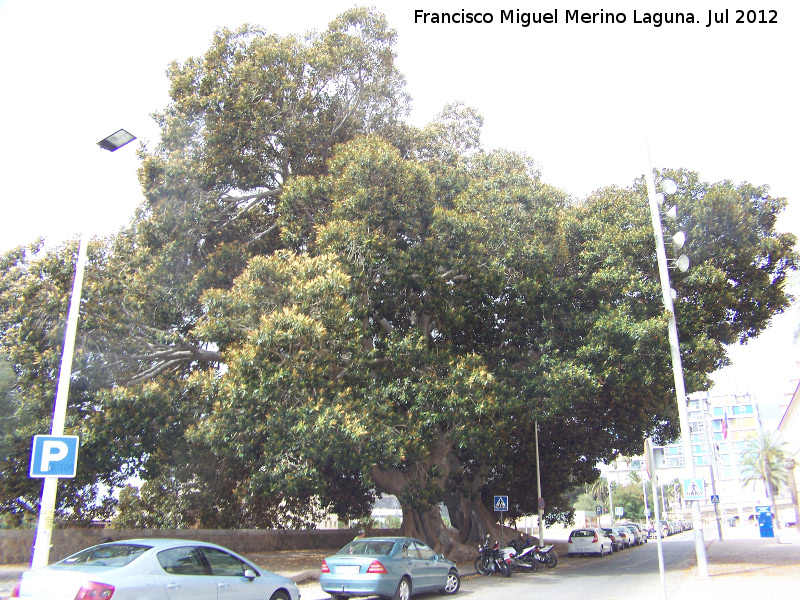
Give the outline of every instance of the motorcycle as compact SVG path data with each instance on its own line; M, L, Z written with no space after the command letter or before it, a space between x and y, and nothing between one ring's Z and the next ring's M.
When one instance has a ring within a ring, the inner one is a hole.
M558 563L558 557L553 549L555 545L551 544L552 545L541 547L536 547L535 552L535 556L536 560L544 564L548 568L554 568Z
M511 565L513 569L522 570L530 572L537 572L540 562L536 556L537 547L530 539L526 540L519 538L510 542L510 548L504 549L513 552L511 556L512 561Z
M488 534L486 541L478 547L478 555L474 562L474 567L478 573L487 576L498 572L504 577L510 577L511 573L511 568L509 560L502 553L496 541L490 548L490 542Z

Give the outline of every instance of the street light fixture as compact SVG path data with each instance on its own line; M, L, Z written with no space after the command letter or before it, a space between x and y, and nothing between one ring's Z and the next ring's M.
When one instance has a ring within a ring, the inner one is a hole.
M137 138L124 129L121 129L105 138L97 143L100 147L109 151L113 152L133 141Z
M668 336L670 345L677 404L681 433L684 448L685 464L690 480L695 478L695 469L684 382L677 327L670 282L668 265L652 168L648 159L645 176L652 222L654 232L658 267L662 291L663 302L668 318ZM692 515L698 571L701 578L709 578L707 558L702 529L699 500L691 500ZM677 186L673 180L663 180L662 191L669 196L677 191Z
M74 349L87 251L86 246L86 235L82 234L80 238L74 278L68 315L51 429L51 436L63 436L65 424ZM35 569L47 566L49 559L57 492L58 476L45 476L43 484L38 525L31 564L31 568ZM113 152L137 138L123 129L98 142L99 147Z

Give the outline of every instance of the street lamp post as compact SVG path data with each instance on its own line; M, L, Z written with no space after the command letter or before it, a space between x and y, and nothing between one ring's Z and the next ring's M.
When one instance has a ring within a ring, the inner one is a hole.
M652 169L648 161L645 173L649 205L656 244L656 253L664 306L668 317L668 333L673 369L674 381L681 433L684 448L685 466L691 479L695 477L695 471L683 373L680 352L676 319L674 310L668 265ZM699 574L701 578L709 578L707 558L703 536L699 500L692 500L691 505L696 554Z
M716 487L716 479L714 469L714 464L716 461L713 443L711 438L712 434L712 430L709 420L709 406L708 393L706 392L705 396L702 400L703 404L702 409L703 420L702 422L703 432L706 442L707 448L709 455L709 464L712 493L718 499ZM719 502L713 502L713 505L717 527L719 541L723 541L723 535L720 515L719 512Z
M64 432L74 349L87 251L86 235L82 234L80 238L74 278L67 321L51 429L51 436L62 436ZM56 502L58 476L46 476L43 483L39 517L31 564L32 570L48 565ZM98 142L99 147L113 152L137 138L124 130L120 130Z
M538 433L538 420L535 424L536 465L537 475L537 488L538 528L539 546L545 546L544 533L545 528L543 518L543 499L541 486L539 454Z

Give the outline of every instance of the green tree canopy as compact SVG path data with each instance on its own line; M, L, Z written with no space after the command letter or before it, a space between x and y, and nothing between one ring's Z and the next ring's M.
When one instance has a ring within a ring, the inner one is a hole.
M396 35L374 10L352 9L321 32L279 38L254 27L218 32L207 54L170 67L171 102L157 117L162 136L156 148L142 150L140 178L146 197L132 225L110 240L95 240L91 248L67 427L82 438L82 470L62 514L91 514L103 489L139 475L148 486L123 498L126 514L157 510L166 494L180 495L169 519L206 527L307 527L325 510L350 519L364 516L377 493L394 493L404 505L403 531L425 538L442 552L469 547L495 525L487 500L500 489L512 499L511 516L536 512L534 426L538 423L540 460L549 520L572 511L562 493L597 478L596 462L638 452L645 434L666 442L678 434L669 350L643 180L599 190L581 202L546 184L530 156L482 147L477 111L456 102L427 125L419 129L401 122L408 103L392 50ZM694 267L673 280L687 386L707 388L709 375L726 362L725 345L756 336L790 301L781 284L795 267L794 238L774 231L775 218L785 205L764 187L702 182L694 172L681 170L656 173L674 179ZM30 435L43 432L51 408L75 248L70 244L47 252L40 246L8 252L0 263L0 349L14 371L14 419L29 426L3 435L2 444L13 449L3 464L3 510L37 503L37 490L24 475ZM444 500L457 535L444 527L438 507Z

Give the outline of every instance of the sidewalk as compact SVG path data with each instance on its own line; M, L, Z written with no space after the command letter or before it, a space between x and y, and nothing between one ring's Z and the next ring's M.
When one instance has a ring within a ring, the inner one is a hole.
M757 527L736 527L723 529L723 542L718 541L716 528L705 528L704 535L708 562L709 578L700 579L696 564L679 582L667 586L667 600L700 600L722 598L726 600L750 600L762 598L770 600L782 600L796 595L800 581L800 534L795 530L788 532L777 532L775 538L760 538Z

